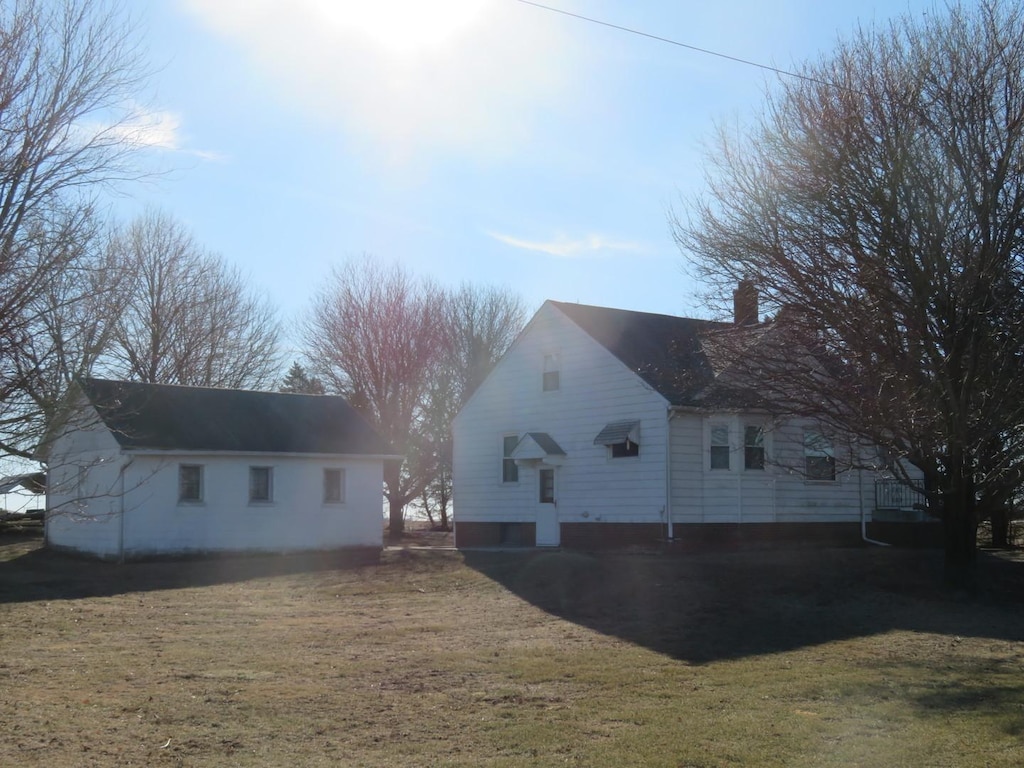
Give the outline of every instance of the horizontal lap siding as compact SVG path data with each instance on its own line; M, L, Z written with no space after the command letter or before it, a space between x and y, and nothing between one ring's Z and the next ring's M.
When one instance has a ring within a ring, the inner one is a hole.
M674 416L671 422L671 484L673 521L680 522L702 523L705 517L702 416L696 414L682 413Z
M813 423L792 420L781 423L776 429L774 458L777 463L779 521L787 522L859 522L861 515L862 497L868 492L873 492L874 474L857 470L837 471L836 481L820 481L808 480L803 473L804 465L803 441L805 428L813 430ZM834 448L840 465L849 464L849 456L841 445Z
M276 552L353 547L380 547L382 543L382 470L380 461L278 456L231 457L186 455L161 457L137 456L126 478L125 552L130 556L219 552ZM178 468L180 463L203 465L203 502L199 504L178 504ZM249 504L249 466L269 466L273 468L273 502L269 504ZM345 503L323 504L323 468L345 469Z
M806 422L791 421L781 422L770 429L768 459L765 471L742 469L743 455L740 445L733 446L730 470L709 470L708 465L706 431L708 422L730 422L737 444L743 425L760 417L726 414L679 413L672 419L672 498L673 520L682 524L859 522L862 508L871 510L875 473L858 470L840 472L834 482L808 481L803 474L803 435Z
M552 305L545 305L460 414L454 425L454 513L457 521L482 521L533 522L539 502L537 468L521 465L518 484L501 484L501 436L506 433L547 432L568 455L557 471L557 503L559 522L656 522L663 519L666 401ZM594 438L607 423L622 420L640 420L640 457L608 459L606 446L594 446ZM561 387L555 392L541 391L544 354L559 354Z
M118 445L108 430L93 422L81 424L79 430L58 438L50 448L47 463L46 542L53 548L91 554L103 558L117 557L120 547L120 520L121 498L120 470L123 464Z

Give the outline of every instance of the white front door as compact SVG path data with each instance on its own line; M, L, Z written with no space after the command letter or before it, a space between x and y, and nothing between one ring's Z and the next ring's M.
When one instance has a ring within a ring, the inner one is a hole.
M536 547L556 547L560 545L560 528L558 520L556 493L556 470L552 467L540 467L537 474L538 486L538 501L536 517Z

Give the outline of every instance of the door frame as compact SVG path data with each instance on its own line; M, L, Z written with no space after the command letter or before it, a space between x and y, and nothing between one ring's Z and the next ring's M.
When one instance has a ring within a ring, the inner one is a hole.
M557 506L558 474L555 466L539 466L536 477L537 500L535 524L535 543L537 547L560 547L560 526ZM545 479L546 473L550 473L550 493L545 492Z

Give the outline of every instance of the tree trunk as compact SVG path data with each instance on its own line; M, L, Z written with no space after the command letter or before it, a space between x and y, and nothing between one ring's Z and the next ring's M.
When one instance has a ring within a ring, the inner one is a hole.
M406 501L400 490L401 474L401 461L387 461L384 466L384 479L389 506L389 514L388 537L391 542L401 539L404 529L404 508Z
M1009 529L1010 517L1008 508L1004 505L1000 505L992 512L990 517L992 546L998 548L1009 548Z
M947 587L958 590L966 590L972 592L976 589L977 546L977 521L973 482L969 476L962 476L951 480L952 485L945 494L943 514L945 558L944 567L944 580Z
M396 499L389 499L389 516L388 537L390 541L397 541L401 539L404 531L404 504Z

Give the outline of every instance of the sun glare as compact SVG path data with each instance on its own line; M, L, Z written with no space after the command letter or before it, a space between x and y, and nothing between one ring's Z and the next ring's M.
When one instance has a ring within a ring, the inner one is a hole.
M451 44L479 18L489 0L434 0L427 2L420 0L349 0L340 3L335 0L322 0L318 4L320 11L331 23L357 33L394 56L413 56L442 49Z

